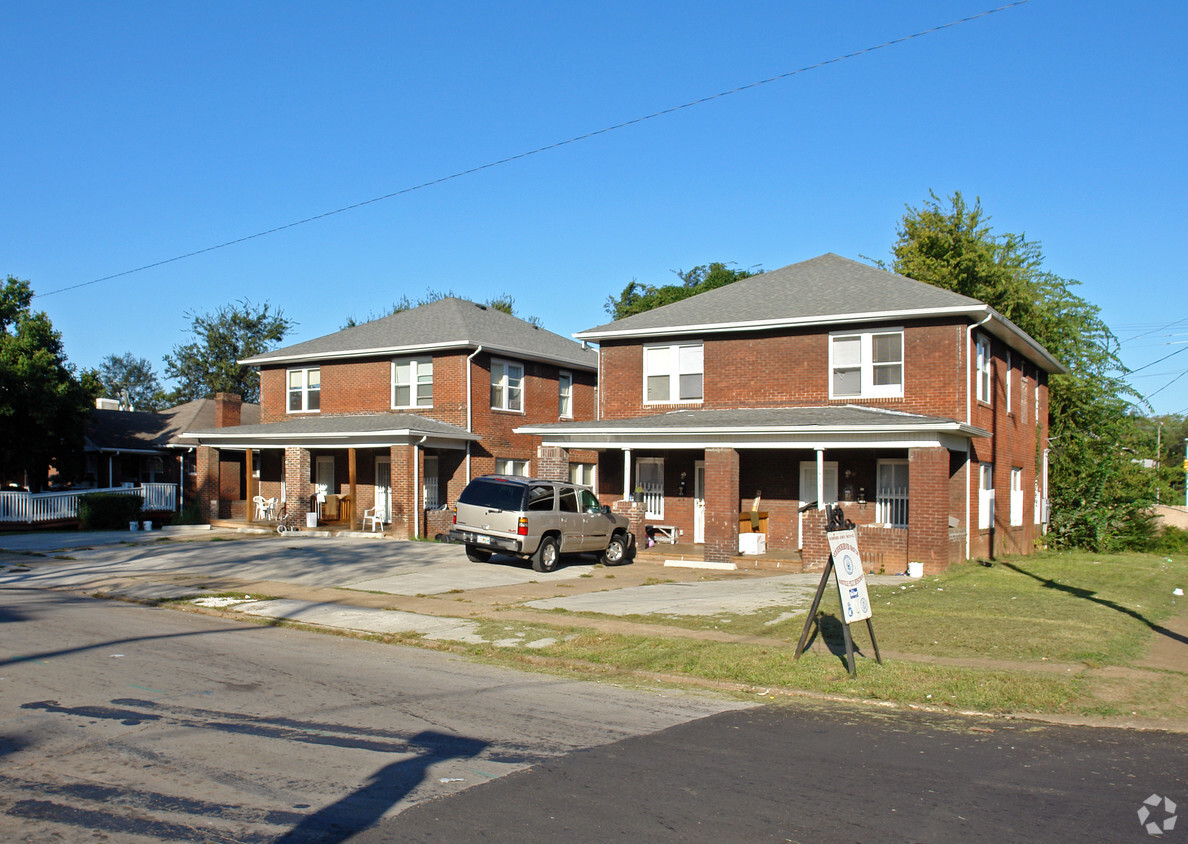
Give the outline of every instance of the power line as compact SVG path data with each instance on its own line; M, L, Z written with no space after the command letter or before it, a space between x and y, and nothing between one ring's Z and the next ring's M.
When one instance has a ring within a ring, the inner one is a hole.
M1144 401L1149 402L1150 398L1156 395L1182 378L1188 375L1188 370L1184 371L1158 389L1144 397Z
M1188 317L1183 317L1172 322L1144 332L1119 342L1122 343L1128 343L1140 338L1174 326L1183 322L1188 321ZM1168 335L1172 336L1176 335Z
M1030 2L1030 0L1017 0L1008 4L856 51L685 103L471 168L279 226L103 277L38 294L34 298L53 295L133 274L239 244L406 194L552 150L722 98L902 43L982 18Z
M1170 358L1185 351L1188 351L1188 345L1172 352L1167 355L1135 369L1130 370L1129 374L1132 375Z

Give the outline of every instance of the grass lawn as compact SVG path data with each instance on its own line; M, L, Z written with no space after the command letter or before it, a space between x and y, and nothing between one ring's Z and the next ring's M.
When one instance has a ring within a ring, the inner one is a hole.
M792 649L805 622L805 610L792 614L778 607L746 615L717 615L711 618L638 616L625 620L645 624L717 629L770 640L770 644L718 642L668 635L626 635L583 628L583 614L564 614L567 627L522 625L525 641L552 635L557 643L532 649L532 655L594 666L605 672L647 672L908 703L990 711L1188 718L1188 643L1183 643L1185 671L1135 667L1171 616L1188 612L1185 598L1172 595L1175 588L1188 589L1188 557L1133 554L1104 556L1081 553L1044 553L998 560L990 566L960 563L943 575L870 587L874 627L884 654L896 654L881 667L871 658L859 659L857 680L848 679L839 656L840 626L836 589L830 587L822 604L822 629L834 653L812 651L793 662ZM529 650L514 646L479 650L490 658L514 661ZM868 657L873 657L864 625L856 625L854 641Z

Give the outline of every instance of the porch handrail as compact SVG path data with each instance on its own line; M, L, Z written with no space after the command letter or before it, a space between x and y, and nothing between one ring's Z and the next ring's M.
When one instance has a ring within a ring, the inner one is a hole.
M152 512L171 512L177 508L177 485L165 483L146 483L139 487L122 487L45 492L39 493L17 490L0 490L0 523L30 524L76 519L78 515L78 498L83 495L97 493L141 496L143 509Z

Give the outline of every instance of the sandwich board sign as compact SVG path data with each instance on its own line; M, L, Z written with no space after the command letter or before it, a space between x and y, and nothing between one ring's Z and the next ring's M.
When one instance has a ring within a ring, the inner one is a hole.
M797 660L807 646L813 626L819 626L818 610L831 575L835 575L841 605L842 625L849 674L852 678L856 676L853 642L850 630L851 623L865 621L876 659L881 666L882 662L871 619L872 610L865 582L865 576L857 543L857 533L852 522L846 520L840 506L830 505L826 507L827 513L826 537L831 551L794 655Z
M864 572L857 544L856 529L827 532L827 538L834 563L834 572L837 583L844 622L848 624L871 618L872 612L866 586Z

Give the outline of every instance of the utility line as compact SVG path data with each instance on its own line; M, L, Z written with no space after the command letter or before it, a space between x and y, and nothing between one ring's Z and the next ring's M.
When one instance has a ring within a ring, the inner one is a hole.
M1139 372L1174 356L1188 350L1188 346L1185 346L1172 352L1167 355L1135 369L1129 371L1129 375Z
M255 233L82 283L71 285L35 295L34 298L54 295L151 269L249 241L456 179L647 121L810 71L896 45L1025 4L1031 0L1017 0L1008 4L856 51L665 109L597 130L556 142L389 193Z
M1188 374L1188 370L1185 370L1170 381L1151 393L1144 397L1144 401L1149 402L1150 399Z

